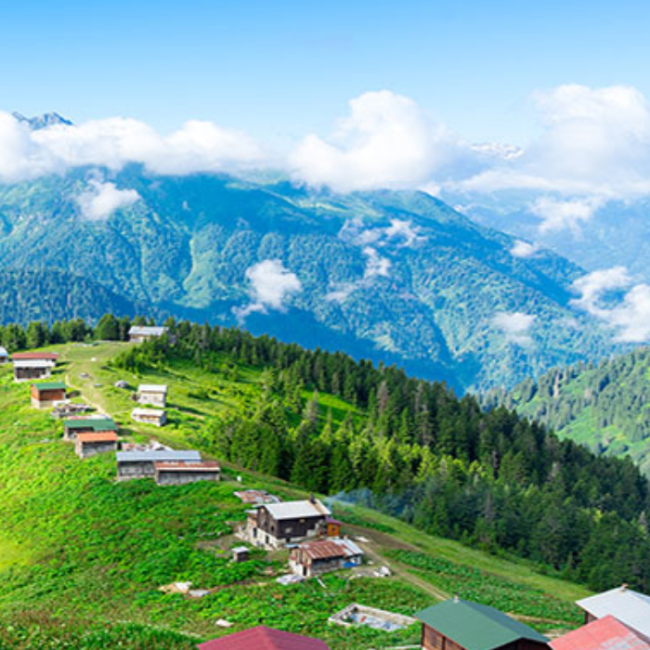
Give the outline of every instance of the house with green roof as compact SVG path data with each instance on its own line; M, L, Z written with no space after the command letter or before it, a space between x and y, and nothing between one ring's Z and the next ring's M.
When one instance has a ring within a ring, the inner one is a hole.
M66 400L66 386L63 382L57 381L51 381L47 382L40 382L31 384L31 403L34 408L41 409L51 408L57 404Z
M118 432L118 428L115 422L109 417L88 416L86 417L81 416L79 417L74 417L64 420L64 438L69 441L75 441L78 433Z
M423 622L421 643L424 650L549 650L548 639L528 626L491 607L455 598L419 611L414 617Z

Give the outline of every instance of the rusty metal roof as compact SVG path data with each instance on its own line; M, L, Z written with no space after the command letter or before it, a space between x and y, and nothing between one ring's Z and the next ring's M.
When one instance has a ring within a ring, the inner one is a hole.
M220 470L220 466L218 462L214 461L188 462L178 461L159 461L155 463L155 468L159 470L172 471L209 471Z
M101 432L81 433L77 434L77 440L82 443L107 442L117 442L118 438L117 434L113 431L99 431Z
M13 360L45 360L56 361L59 355L54 353L40 352L25 352L23 353L15 353L11 356Z
M612 616L609 615L551 641L550 645L553 650L650 650L650 645L644 641L631 630Z
M329 540L319 540L311 542L307 542L299 545L299 549L309 557L316 560L321 559L331 559L345 557L352 557L363 554L362 550L351 541L342 539L338 540L327 539Z

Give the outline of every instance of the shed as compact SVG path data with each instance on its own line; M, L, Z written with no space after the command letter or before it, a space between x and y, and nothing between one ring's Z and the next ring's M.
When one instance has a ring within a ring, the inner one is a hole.
M238 563L243 562L248 560L250 556L250 551L248 547L243 546L239 546L232 549L233 557L234 562Z
M74 440L79 433L94 433L112 431L117 432L118 428L115 422L110 418L106 417L82 416L78 416L64 420L64 439L69 440Z
M199 645L197 650L330 650L328 646L321 640L292 633L277 630L263 626L253 628L222 637Z
M576 603L585 613L585 624L610 615L641 636L646 642L650 642L650 596L629 589L626 585L581 600Z
M167 385L141 384L138 389L136 401L142 405L151 405L165 408L166 404L168 389Z
M250 489L248 490L238 491L233 494L240 499L243 503L251 505L259 505L271 503L281 503L281 498L271 494L264 490L258 490Z
M553 650L650 650L650 644L646 642L639 636L612 616L608 615L551 641L550 645Z
M80 433L76 436L75 443L75 451L78 456L83 459L102 453L107 453L117 451L118 441L117 433L113 431L105 431L101 432Z
M134 421L160 427L164 426L167 422L167 415L165 410L159 409L147 409L137 408L132 411L131 416Z
M152 339L159 338L166 334L168 331L168 327L148 326L132 326L129 331L129 338L132 343L141 343Z
M155 477L156 471L155 462L201 462L201 457L199 451L155 450L150 451L124 451L116 453L118 480L124 480L142 478L151 478Z
M260 505L254 510L249 512L245 530L245 535L249 541L257 546L273 549L292 543L296 543L317 536L326 532L326 520L332 513L317 499L313 498L309 500Z
M423 650L518 650L534 650L549 649L548 640L542 635L526 625L491 607L455 598L443 602L416 613L415 617L423 623L421 642Z
M41 382L31 384L31 403L34 408L43 409L52 407L61 402L65 401L66 397L66 385L62 382Z
M310 577L331 571L339 570L348 566L355 566L361 564L364 553L352 540L346 539L326 539L303 543L291 549L289 563L293 572L304 577Z
M220 467L218 463L213 461L157 461L155 464L155 477L157 485L179 485L201 481L220 481Z
M8 352L5 347L0 346L0 365L3 364L7 363L9 360L9 356Z

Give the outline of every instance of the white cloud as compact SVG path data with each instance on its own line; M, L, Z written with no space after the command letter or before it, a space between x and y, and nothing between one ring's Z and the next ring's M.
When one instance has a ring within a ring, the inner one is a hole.
M102 182L97 180L93 180L89 182L90 188L77 197L77 202L80 208L82 215L87 219L93 221L102 221L106 219L117 210L123 208L131 206L141 198L137 191L130 189L121 190L117 188L115 184L111 182Z
M554 199L546 196L538 198L530 207L531 213L540 218L542 222L539 227L540 233L565 230L571 230L575 235L579 232L581 224L590 220L603 203L602 199L595 197L583 199L565 200Z
M510 254L514 257L524 259L528 259L534 257L538 253L540 249L538 245L529 243L522 240L517 240L515 242L510 250Z
M599 318L607 325L615 330L615 340L620 342L637 343L650 341L650 286L643 284L632 286L633 280L624 267L616 267L609 269L592 272L574 282L574 289L580 293L580 298L573 301L576 306ZM622 298L613 301L611 292L619 293L626 291ZM609 302L604 302L609 296Z
M375 248L369 247L365 247L362 252L367 256L366 267L364 274L364 279L371 279L377 277L389 277L390 273L391 261L388 259L379 255Z
M285 268L281 260L275 259L267 259L248 268L245 274L251 285L249 293L252 302L245 307L234 310L238 318L242 319L254 312L267 313L269 309L280 311L284 310L286 298L291 294L301 292L302 284L296 275Z
M532 344L532 338L529 332L536 319L536 315L527 314L520 312L500 312L495 314L492 320L493 325L505 335L507 341L511 343L523 346L527 346Z
M397 219L391 219L391 225L384 230L386 236L390 239L401 239L404 247L411 247L427 239L421 234L422 230L419 226L413 225L411 220L406 221Z
M329 302L336 302L340 304L344 303L349 297L358 287L358 285L354 283L339 283L328 292L325 297L325 300Z
M232 172L261 165L267 161L266 155L260 146L244 134L219 127L209 122L189 121L174 133L164 136L145 124L134 119L116 118L89 121L78 125L57 125L34 131L8 114L0 112L0 181L15 182L54 173L60 173L70 168L91 165L103 166L116 170L129 163L141 163L151 172L165 174L188 174L198 172Z
M463 145L457 137L443 125L434 122L409 98L385 90L363 94L350 102L350 115L340 122L335 135L328 141L313 133L305 137L290 156L289 163L295 179L317 186L327 185L336 191L345 192L378 188L412 188L429 181L436 172L446 173L447 169L460 161L464 156L473 157L471 150Z

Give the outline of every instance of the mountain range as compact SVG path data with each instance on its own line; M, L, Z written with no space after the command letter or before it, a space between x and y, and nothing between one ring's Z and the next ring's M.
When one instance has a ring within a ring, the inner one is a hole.
M300 187L278 178L239 179L223 175L153 176L135 165L114 173L105 169L79 169L60 175L0 187L0 265L7 271L43 275L42 280L23 283L20 299L0 313L4 322L82 316L95 320L106 311L129 315L136 311L161 316L174 315L226 325L240 324L255 333L265 333L310 347L318 346L400 366L421 377L444 380L459 391L502 385L508 388L528 376L538 375L552 367L602 357L616 349L608 333L595 319L572 306L572 284L585 271L550 251L526 260L513 255L514 238L474 222L440 201L422 192L375 191L342 195ZM15 292L13 276L0 276L0 296Z

